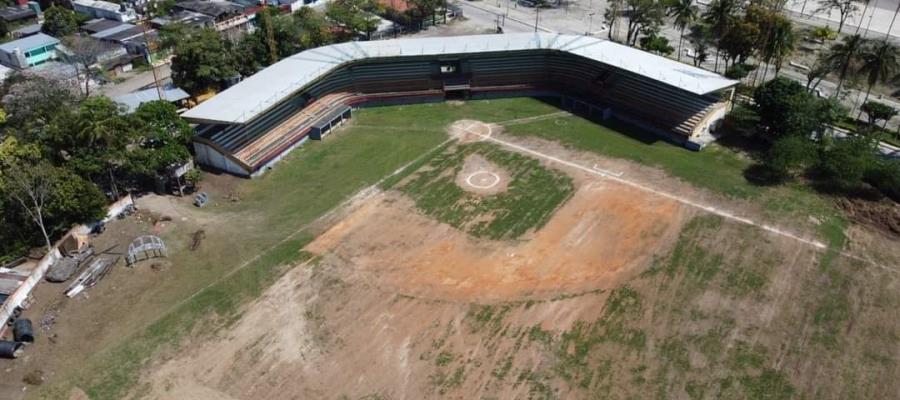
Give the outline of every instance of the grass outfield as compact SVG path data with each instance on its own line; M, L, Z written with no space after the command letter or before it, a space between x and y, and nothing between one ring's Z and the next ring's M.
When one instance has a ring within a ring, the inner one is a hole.
M301 233L285 243L281 241L300 227L313 221L359 190L373 184L447 140L444 127L451 122L463 118L494 122L558 112L552 105L533 99L510 99L450 104L431 104L358 110L349 131L296 150L260 179L240 182L238 186L243 201L203 209L212 217L228 218L232 230L208 231L202 252L172 251L171 263L180 267L170 272L174 282L153 290L152 301L129 305L137 321L127 327L117 342L105 344L106 350L90 355L73 371L31 392L29 396L49 398L67 397L69 388L75 386L85 389L92 399L119 399L129 392L138 381L141 370L154 353L173 347L189 332L213 332L236 318L240 305L256 297L286 270L277 266L298 262L305 256L296 250L312 238ZM558 141L573 147L656 166L690 183L735 197L764 199L773 212L805 218L805 213L833 215L834 211L815 194L790 187L773 189L756 187L743 180L742 171L750 162L731 150L715 146L698 153L687 150L637 134L623 135L613 130L622 128L596 125L577 117L565 117L566 129L561 129L552 119L508 127L507 134L532 135ZM842 225L836 222L830 234L835 243L842 242ZM243 269L204 289L240 265L258 256Z

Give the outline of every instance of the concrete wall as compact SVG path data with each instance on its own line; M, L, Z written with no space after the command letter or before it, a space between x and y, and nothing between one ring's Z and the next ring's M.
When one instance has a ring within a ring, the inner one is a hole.
M0 309L0 336L4 335L9 326L6 325L6 321L12 316L16 308L20 306L28 297L36 285L41 282L45 274L53 263L61 257L59 249L61 241L58 241L50 252L43 257L31 274L7 299ZM130 195L121 199L107 208L107 214L105 218L94 223L76 226L69 231L69 233L89 234L96 223L104 223L114 218L124 210L127 206L134 204Z
M233 160L224 155L214 148L206 144L194 141L195 157L198 163L209 167L243 177L249 177L251 173Z

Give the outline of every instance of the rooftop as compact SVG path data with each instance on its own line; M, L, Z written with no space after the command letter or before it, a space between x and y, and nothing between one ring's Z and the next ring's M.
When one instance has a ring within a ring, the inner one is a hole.
M151 22L156 26L164 26L173 23L184 23L188 25L199 26L205 26L214 22L214 18L210 16L196 12L187 10L180 10L168 15L154 18Z
M32 35L36 34L40 32L42 27L41 24L29 24L31 25L26 25L19 28L13 31L12 34L16 37L23 37Z
M106 29L98 31L95 33L91 34L92 37L100 39L117 33L131 29L137 27L134 25L125 23L121 23L117 25L113 25Z
M118 12L121 10L121 6L118 4L110 2L98 0L73 0L72 3L74 5L78 5L91 8L100 9L112 12Z
M88 21L80 28L83 30L90 33L96 33L104 31L122 25L123 23L118 21L107 19L98 19L100 18Z
M8 22L15 21L28 18L36 17L35 11L28 7L22 6L9 6L0 8L0 18Z
M598 61L698 95L706 94L733 86L738 82L711 72L607 40L583 36L541 33L498 34L451 37L416 38L341 43L303 51L280 61L257 73L186 112L184 116L195 121L213 123L246 123L296 92L308 83L322 76L342 64L360 59L426 55L486 53L535 49L548 49L561 51Z
M26 51L32 49L45 46L59 44L59 40L43 33L39 33L12 41L0 45L0 50L7 52L11 52L18 48L22 51Z
M177 2L175 7L178 9L192 11L217 18L220 16L227 14L233 14L242 12L247 7L228 1L213 1L191 0L187 1Z
M151 88L142 90L113 98L114 101L126 107L128 112L133 112L143 103L161 100L156 87ZM162 88L163 95L163 99L171 102L186 99L190 95L180 88L173 85L169 85Z

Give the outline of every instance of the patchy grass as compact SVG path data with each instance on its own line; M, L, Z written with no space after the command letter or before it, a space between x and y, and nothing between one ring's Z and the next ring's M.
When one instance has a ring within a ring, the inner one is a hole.
M831 245L842 241L845 223L830 201L802 183L795 183L771 187L758 186L748 181L744 176L744 172L754 161L746 154L713 143L699 152L694 152L662 140L656 135L613 120L599 123L574 115L506 126L505 134L521 136L533 136L561 143L576 149L593 152L607 156L629 160L662 169L673 176L691 184L732 198L749 199L763 206L773 219L782 219L786 216L802 220L810 216L820 220L819 236Z
M428 215L440 221L464 230L477 237L492 239L515 239L530 230L540 228L551 217L553 213L575 191L571 178L561 172L545 168L535 159L522 155L502 150L498 146L487 143L470 144L450 146L443 152L435 154L406 180L394 187L414 199L418 208ZM478 154L505 169L510 177L507 190L494 195L482 196L465 191L456 182L456 177L463 167L466 157L473 154Z
M298 262L304 255L297 252L312 238L303 234L281 243L285 237L319 217L362 188L369 186L446 140L443 129L397 131L387 135L382 130L357 127L344 134L331 136L327 142L313 143L295 151L276 166L274 170L258 179L240 182L241 203L224 202L200 210L214 218L222 216L239 223L240 233L229 230L209 231L203 247L196 252L171 251L170 262L183 267L171 270L180 278L156 289L155 301L133 305L132 312L144 316L145 324L136 324L121 341L91 356L74 371L32 393L37 398L58 398L67 396L68 388L76 385L86 390L92 399L120 399L135 384L144 365L158 351L176 345L185 333L196 329L198 321L212 321L216 327L225 326L239 317L236 311L240 305L255 297L286 271L282 266ZM359 111L356 120L358 124L369 124L388 115L410 119L411 114L396 113L387 108ZM258 259L240 271L209 287L205 287L242 263L259 255Z

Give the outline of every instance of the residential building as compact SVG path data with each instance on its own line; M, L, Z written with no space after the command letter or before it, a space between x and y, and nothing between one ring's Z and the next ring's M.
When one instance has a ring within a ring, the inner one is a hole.
M177 11L191 11L209 16L214 19L214 26L216 30L223 31L236 28L239 29L247 29L255 17L256 13L262 7L258 5L241 4L229 1L213 1L191 0L176 3L174 9Z
M88 15L95 18L102 18L114 20L121 22L128 22L138 19L133 9L128 8L124 5L98 0L72 0L73 9L77 12Z
M192 11L184 10L180 10L169 14L169 15L152 18L151 23L156 29L174 23L180 23L188 26L200 28L213 28L215 25L215 19L208 15Z
M19 69L25 69L57 58L57 47L60 43L58 39L42 33L37 34L9 42L0 45L0 63L9 67Z
M182 101L189 98L189 94L179 87L170 84L159 88L153 87L112 98L114 101L124 106L129 113L135 111L141 104L160 100L160 91L162 94L162 99L180 106Z
M3 19L5 23L19 22L31 19L35 19L41 12L40 6L36 1L16 0L16 4L0 8L0 19Z

